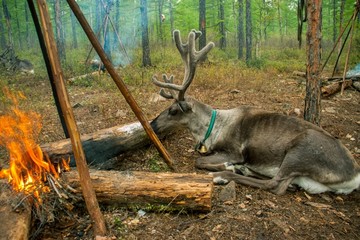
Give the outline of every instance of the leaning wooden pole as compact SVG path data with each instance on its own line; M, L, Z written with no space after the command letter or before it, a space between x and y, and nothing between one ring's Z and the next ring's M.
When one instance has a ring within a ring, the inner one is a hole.
M127 102L144 128L149 137L155 145L155 146L163 157L165 161L169 168L174 169L173 162L169 154L162 144L157 136L154 132L145 116L135 100L128 89L125 84L117 73L115 69L106 55L98 40L95 35L75 0L67 0L68 3L74 14L77 18L82 27L89 39L100 58L104 64L106 68Z
M345 61L345 65L344 67L342 83L341 88L341 95L343 95L344 90L346 86L346 75L348 67L349 62L349 58L351 51L352 44L354 32L355 25L358 15L360 6L359 6L355 8L354 13L351 19L352 23L350 30L350 41L348 45L348 50ZM359 4L359 0L357 2L358 6Z
M60 120L64 133L66 138L69 138L69 134L65 124L64 115L62 112L59 101L59 97L56 92L53 78L53 74L51 72L51 67L50 62L48 58L46 47L41 29L40 23L37 15L35 6L33 2L33 0L27 0L28 5L34 24L36 31L38 37L39 43L45 63L53 95L55 104Z
M47 51L51 65L56 89L60 102L60 106L64 115L65 122L71 139L74 155L78 172L79 172L80 182L86 206L91 217L94 222L94 231L95 235L99 235L106 236L106 228L104 219L99 207L90 177L89 171L86 163L85 156L81 143L80 136L75 120L73 112L70 103L68 94L65 85L65 80L61 68L56 45L54 39L52 28L47 5L45 0L37 0L38 8L42 26L44 39L47 47Z

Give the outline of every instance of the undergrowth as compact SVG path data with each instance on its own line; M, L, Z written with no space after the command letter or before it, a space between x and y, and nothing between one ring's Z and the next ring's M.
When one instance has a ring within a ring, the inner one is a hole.
M296 47L282 47L273 45L275 46L264 46L253 54L253 59L246 62L244 59L237 59L237 49L229 47L224 51L216 47L208 54L206 61L198 66L195 78L195 83L211 87L215 87L223 84L229 86L237 87L240 83L242 79L255 82L259 78L267 78L268 75L290 73L297 71L305 72L306 68L306 55L304 46L300 49ZM151 53L151 58L152 66L148 67L142 67L142 52L140 48L132 52L131 58L133 62L129 64L120 66L115 66L120 77L129 88L136 87L145 87L151 90L156 89L150 81L154 75L159 79L163 78L161 74L174 75L175 83L181 83L184 76L184 67L180 56L174 44L168 44L165 48L157 45L152 46ZM25 86L32 86L48 79L46 68L40 51L30 50L21 51L20 59L30 59L34 66L35 70L35 76L14 76L14 74L1 74L0 79L0 87L6 85L15 88L23 82L17 78L31 79L32 83L26 83ZM84 62L86 61L89 54L89 59L97 58L93 50L90 56L88 47L74 49L67 49L66 55L66 59L62 61L62 69L66 80L67 79L87 74L96 71ZM91 74L67 83L68 88L86 88L101 89L105 91L118 91L114 81L107 74L100 76ZM332 57L330 63L334 62L334 57ZM329 54L325 50L323 55Z

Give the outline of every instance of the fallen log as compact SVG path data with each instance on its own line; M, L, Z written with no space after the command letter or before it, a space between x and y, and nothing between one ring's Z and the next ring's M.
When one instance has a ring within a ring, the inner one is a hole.
M189 174L160 172L162 173L130 171L123 172L113 171L103 171L91 169L90 174L92 182L97 198L100 203L122 205L127 207L146 208L171 211L172 210L180 210L184 209L188 211L210 211L212 203L211 200L213 192L213 183L211 175L199 174ZM79 178L77 171L69 171L62 174L62 180L71 187L81 194Z
M329 85L321 87L321 92L323 97L327 97L340 91L341 90L342 82L336 82ZM344 84L344 89L351 86L352 84L352 80L345 80Z
M80 80L87 77L92 76L100 76L102 74L100 70L96 71L82 75L74 77L67 79L67 82L71 82L69 83L76 81L76 80Z
M150 144L151 142L140 123L135 121L134 123L103 129L93 133L82 135L81 140L88 164L99 164L128 151L138 149ZM65 139L52 143L48 143L41 145L42 150L48 154L52 162L58 162L62 159L71 159L70 165L75 167L75 161L74 163L72 148L70 139ZM170 131L165 129L162 133L158 134L160 138Z
M25 240L29 239L29 235L31 224L31 202L26 199L18 199L18 195L16 198L14 195L15 193L9 187L5 180L0 180L0 214L1 218L0 231L0 239L8 239ZM19 205L16 208L15 205Z
M293 73L293 76L296 76L306 78L306 73L305 72L297 71L293 71L292 75Z

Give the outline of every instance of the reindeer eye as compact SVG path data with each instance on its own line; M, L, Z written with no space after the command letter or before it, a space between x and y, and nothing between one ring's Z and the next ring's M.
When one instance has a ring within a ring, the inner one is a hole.
M177 114L178 113L178 109L173 107L169 109L169 114L173 116Z

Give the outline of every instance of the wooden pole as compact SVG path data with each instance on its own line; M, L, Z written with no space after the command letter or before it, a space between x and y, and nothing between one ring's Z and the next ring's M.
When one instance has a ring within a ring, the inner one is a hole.
M127 102L144 128L149 137L163 157L166 163L170 169L174 169L173 162L169 154L162 144L157 136L154 132L145 116L123 81L117 73L115 69L110 61L106 55L98 40L95 35L75 0L67 0L68 3L78 20L93 46L112 78L124 97Z
M64 114L65 121L71 140L75 159L80 178L80 181L85 202L90 216L94 222L94 231L95 235L106 235L106 228L104 219L100 210L92 184L86 162L84 152L82 148L79 131L78 131L73 112L70 103L68 94L65 85L65 80L61 68L53 33L47 5L45 0L37 0L37 3L43 31L45 43L47 47L48 54L51 65L55 83L56 90L59 97L61 109Z
M66 138L69 138L69 134L65 123L64 115L62 112L59 101L59 97L56 92L53 76L51 69L50 61L49 61L45 44L43 35L41 31L41 28L40 23L38 18L33 0L27 0L29 8L35 27L39 41L39 43L45 63L45 64L48 74L51 87L55 103L63 130Z
M356 8L355 9L352 19L351 18L352 24L350 30L350 41L348 45L348 50L346 58L345 63L343 74L343 78L341 88L341 95L343 95L343 92L346 86L346 80L345 82L346 77L346 73L348 68L349 58L352 45L352 42L355 29L354 31L354 29L357 18L357 17L359 10L360 9Z

